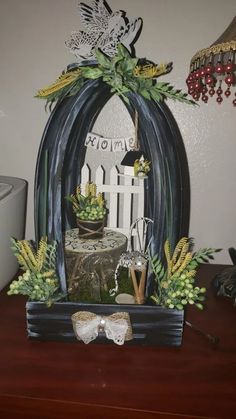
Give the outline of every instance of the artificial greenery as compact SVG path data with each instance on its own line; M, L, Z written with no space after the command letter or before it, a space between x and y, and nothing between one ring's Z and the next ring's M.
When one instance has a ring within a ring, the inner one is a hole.
M85 195L81 195L81 187L79 184L77 187L75 193L70 195L65 198L72 203L72 207L73 211L78 218L82 220L93 221L103 220L106 214L107 210L105 206L105 202L103 198L102 193L97 193L97 188L96 184L92 182L88 182L85 187Z
M150 168L151 162L146 159L145 160L143 156L139 159L136 159L134 163L134 175L137 176L145 176L149 173L151 169Z
M20 294L27 295L31 301L40 301L45 302L47 306L51 306L53 302L63 297L59 291L59 281L57 277L55 268L56 258L56 242L49 244L46 239L42 238L39 243L38 250L35 250L30 242L25 240L18 241L12 238L11 240L13 253L14 253L18 261L20 268L25 272L11 283L8 295Z
M136 93L144 97L149 100L153 100L157 102L163 101L164 99L169 98L190 104L196 103L187 98L187 94L181 91L176 89L168 83L164 82L157 82L155 78L171 71L171 63L158 65L151 63L145 59L133 58L125 47L121 44L118 45L117 54L113 57L108 57L100 50L96 48L96 54L97 64L92 66L84 66L78 67L63 74L51 85L40 90L35 97L46 99L49 103L69 95L73 95L79 91L87 79L101 79L111 87L111 92L120 95L126 103L130 103L127 95L130 91Z
M164 251L166 262L165 266L157 255L150 257L151 266L155 277L155 290L151 298L156 304L169 308L181 310L188 304L195 304L199 309L203 309L202 301L204 302L206 289L202 287L195 286L196 275L198 266L202 263L207 262L211 259L213 259L213 254L220 249L208 248L201 249L194 253L191 250L193 244L191 239L183 237L177 244L173 254L171 254L170 244L168 240L164 243Z
M116 304L115 297L116 299L116 295L110 295L109 289L114 288L115 284L114 282L114 278L111 278L111 282L110 286L108 290L105 290L102 286L100 289L100 298L98 299L91 297L91 290L87 282L87 287L75 287L72 291L68 293L68 297L69 301L74 302L80 302L92 304ZM120 272L119 279L119 293L125 293L133 295L133 287L131 279L129 277L127 268L123 268ZM78 279L78 284L80 282Z

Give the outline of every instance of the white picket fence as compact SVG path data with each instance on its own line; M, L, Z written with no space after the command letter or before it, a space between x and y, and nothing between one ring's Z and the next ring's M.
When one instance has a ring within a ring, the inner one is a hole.
M120 174L117 166L113 166L108 174L102 165L98 166L93 174L88 164L85 164L82 169L81 176L81 192L84 193L85 189L85 185L88 181L92 181L96 183L98 192L103 192L109 212L107 222L107 227L125 234L128 238L131 224L138 218L143 216L144 212L144 180L140 178L136 178ZM133 233L134 237L136 233L134 229Z

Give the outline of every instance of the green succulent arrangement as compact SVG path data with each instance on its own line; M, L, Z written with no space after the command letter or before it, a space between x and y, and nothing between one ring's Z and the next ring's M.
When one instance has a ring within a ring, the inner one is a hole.
M97 188L96 184L92 182L90 183L88 182L85 187L85 195L81 195L81 187L79 184L77 187L75 193L70 195L65 198L72 203L72 207L73 211L78 219L82 220L91 221L95 221L102 220L105 218L107 211L105 204L105 202L103 198L102 193L97 193Z
M46 305L50 307L53 303L62 297L62 295L59 291L59 281L57 277L55 269L56 255L56 242L49 244L46 239L42 238L39 243L38 250L35 250L30 242L25 240L19 241L11 238L12 250L18 261L20 268L24 273L11 283L9 288L8 295L16 295L18 294L27 295L31 301L40 301L45 302Z
M155 303L167 308L181 310L188 304L194 305L200 309L204 309L202 303L205 299L206 288L195 286L197 270L200 264L209 262L209 259L213 259L213 254L221 249L207 248L201 249L194 253L191 250L193 244L191 239L184 237L183 236L177 244L172 255L168 239L164 245L164 252L166 261L165 266L159 258L158 256L150 257L151 267L155 277L155 290L151 298Z
M76 94L88 79L101 79L111 87L111 92L120 95L125 102L130 103L126 93L132 92L136 93L149 100L153 100L159 102L167 98L190 104L195 104L195 102L187 98L187 94L181 91L176 89L167 82L157 82L156 78L171 71L172 67L172 63L156 65L145 59L133 58L125 47L119 43L117 53L113 58L108 56L98 49L95 49L97 64L88 66L81 66L63 73L54 83L38 91L35 97L46 99L47 103L51 103L66 96L70 96Z

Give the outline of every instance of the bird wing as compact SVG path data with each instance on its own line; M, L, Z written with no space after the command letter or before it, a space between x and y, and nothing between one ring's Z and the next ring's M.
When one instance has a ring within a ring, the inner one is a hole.
M110 9L105 0L93 0L92 5L93 6L89 6L84 3L79 3L79 7L81 15L81 19L82 23L87 29L96 31L97 32L104 32L108 27L108 22L110 18L112 13Z
M99 46L106 55L112 56L116 53L118 44L121 43L131 52L130 46L134 40L141 27L142 23L142 19L140 18L136 19L132 19L127 22L121 17L120 17L117 25L115 26L112 31L108 32L108 31L104 32L98 40L98 48Z
M79 31L75 31L73 32L72 32L70 37L65 43L66 47L78 58L86 58L93 57L93 55L92 50L96 44L97 40L97 33L92 32L86 33L88 32Z
M121 27L120 31L118 35L118 42L122 43L128 50L130 50L130 46L135 39L142 25L142 19L140 18L136 18L138 19L129 19L125 26Z

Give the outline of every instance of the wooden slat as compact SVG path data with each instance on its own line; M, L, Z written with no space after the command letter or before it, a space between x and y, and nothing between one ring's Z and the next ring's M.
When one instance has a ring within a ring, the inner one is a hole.
M123 211L123 223L122 227L125 228L130 228L131 222L131 212L132 198L133 188L132 183L132 179L128 177L125 177L124 180L124 184L125 190L124 194Z
M140 186L131 186L131 187L128 185L117 185L115 186L117 193L122 193L127 194L134 193L139 194L140 192ZM109 193L114 192L114 186L106 184L102 185L101 184L98 188L99 191L103 192L107 192ZM129 179L128 179L129 181L131 180Z
M140 192L138 194L137 212L137 218L139 218L143 216L144 214L144 181L143 179L139 179L139 184Z
M95 184L96 182L98 192L103 191L105 190L103 190L105 175L105 171L102 165L99 165L95 173Z
M86 164L82 167L81 174L81 193L84 194L85 194L85 187L86 183L90 181L91 171L91 170L88 164Z
M144 215L144 181L143 179L139 179L140 194L137 194L137 218L143 217ZM141 250L140 245L140 239L142 243L144 231L143 229L144 225L143 223L139 223L139 228L137 233L136 228L134 228L133 233L134 238L133 241L134 249L139 250Z
M113 190L114 191L110 193L110 197L109 216L109 227L118 229L117 228L118 212L119 211L118 204L118 195L117 191L118 179L118 168L115 166L113 166L110 172L110 185L112 186Z

